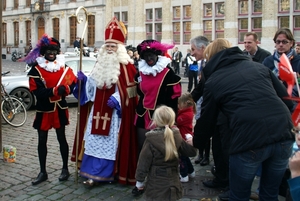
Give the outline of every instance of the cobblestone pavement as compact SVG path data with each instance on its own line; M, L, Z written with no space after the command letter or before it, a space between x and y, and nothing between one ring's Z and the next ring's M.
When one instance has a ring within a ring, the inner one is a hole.
M83 179L79 177L77 182L75 178L76 172L74 163L70 161L69 168L71 175L68 181L59 182L58 178L61 172L61 168L62 164L56 135L53 129L49 131L48 142L47 169L49 179L36 186L31 185L32 179L36 177L39 171L39 165L37 151L37 132L32 128L32 124L35 113L33 110L29 111L25 125L16 128L2 123L2 139L3 145L10 145L16 147L16 163L8 163L0 160L0 201L14 201L54 200L70 200L74 201L81 200L87 200L91 201L96 200L127 201L139 201L144 199L141 197L134 197L131 193L133 186L127 186L114 183L108 183L99 185L92 188L86 188L82 183ZM215 201L217 196L222 191L205 188L202 183L203 180L212 178L210 171L210 166L206 166L194 165L196 173L196 178L183 185L184 189L184 197L180 201L191 201L202 200L202 198L210 198ZM77 114L77 110L76 106L69 107L70 117L70 125L66 127L67 140L72 151ZM2 71L10 70L14 74L22 73L24 69L24 63L20 63L3 60L2 65ZM186 91L187 80L183 77L183 91ZM252 189L256 189L256 184ZM3 157L1 152L0 159Z

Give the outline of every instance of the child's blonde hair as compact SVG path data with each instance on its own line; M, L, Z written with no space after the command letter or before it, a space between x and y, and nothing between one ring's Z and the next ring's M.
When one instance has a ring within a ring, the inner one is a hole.
M172 129L170 128L174 125L175 121L175 113L172 108L163 105L156 108L153 115L153 120L152 124L153 124L157 127L164 127L165 129L164 133L165 147L166 152L165 155L165 161L167 161L174 158L178 158L178 154L177 149L175 145L175 142Z
M191 94L189 93L185 93L181 95L178 100L178 104L185 104L187 108L188 107L193 107L193 111L195 115L196 113L196 105L193 99Z

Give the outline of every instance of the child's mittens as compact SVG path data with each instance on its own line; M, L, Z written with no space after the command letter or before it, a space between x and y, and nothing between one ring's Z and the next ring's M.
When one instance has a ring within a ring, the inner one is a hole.
M191 134L187 133L188 134L185 134L186 141L187 140L193 137Z
M144 187L144 182L141 182L137 181L136 183L136 187L140 190L142 190Z
M190 134L185 134L186 142L187 143L191 145L192 147L193 145L193 136Z

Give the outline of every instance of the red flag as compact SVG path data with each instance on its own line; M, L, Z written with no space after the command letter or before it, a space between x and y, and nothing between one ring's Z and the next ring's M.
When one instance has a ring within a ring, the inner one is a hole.
M77 79L74 73L73 74L73 70L69 67L66 67L66 68L60 78L57 84L57 86L62 85L71 85L73 82L74 80L76 83L76 79ZM58 96L54 96L50 97L50 102L55 102L61 100L61 96L57 95Z
M295 84L295 80L294 73L293 71L289 60L285 53L284 52L280 58L280 62L278 64L279 72L279 76L281 80L286 82L287 84L287 91L289 95L290 96L291 96L293 87Z
M74 74L72 69L70 67L66 67L66 68L63 73L60 79L57 84L57 86L62 85L71 85L76 78L75 74Z
M298 123L300 123L300 104L298 103L293 113L292 114L292 118L294 125L294 126L298 126Z

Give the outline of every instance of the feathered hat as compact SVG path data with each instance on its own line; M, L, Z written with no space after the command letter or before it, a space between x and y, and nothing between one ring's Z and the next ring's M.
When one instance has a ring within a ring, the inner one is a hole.
M116 17L113 17L112 19L107 25L105 29L105 42L111 42L120 44L124 44L124 43L126 36L127 32L126 28L122 22L118 21Z
M167 56L166 55L168 50L173 48L175 46L172 44L164 44L159 42L159 41L154 40L150 39L152 40L145 40L140 44L137 47L138 53L143 60L144 58L144 54L147 52L151 52L157 55Z
M35 48L31 51L29 53L26 57L21 60L24 61L28 64L35 62L36 58L40 56L45 54L46 50L50 49L53 50L57 50L59 53L60 49L60 44L58 40L52 37L50 37L46 34L44 34L37 44Z

